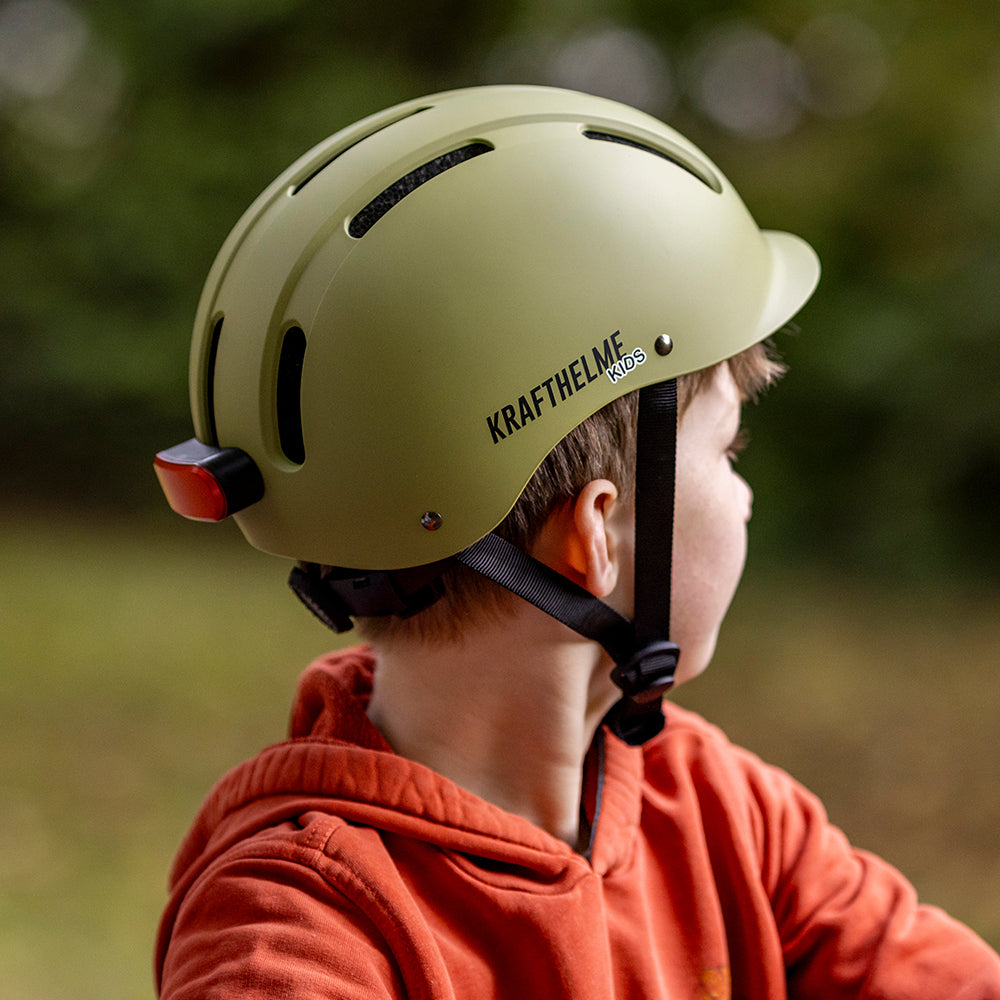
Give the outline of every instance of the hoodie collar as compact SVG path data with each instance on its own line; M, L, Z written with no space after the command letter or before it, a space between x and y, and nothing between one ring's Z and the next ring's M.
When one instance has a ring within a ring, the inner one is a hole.
M525 819L501 810L420 764L396 755L366 715L375 665L369 648L361 647L319 658L302 674L292 714L289 740L269 747L228 774L211 791L175 862L173 881L258 830L313 810L331 811L350 822L427 841L442 847L530 870L546 881L559 878L568 867L587 862L570 847ZM642 753L605 731L596 741L587 763L584 800L589 821L596 817L588 861L597 875L605 875L629 861L640 821Z

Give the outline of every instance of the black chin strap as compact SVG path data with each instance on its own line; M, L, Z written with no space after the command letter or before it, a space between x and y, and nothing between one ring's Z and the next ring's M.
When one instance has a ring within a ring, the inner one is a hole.
M596 597L495 534L487 535L454 558L549 614L579 634L600 644L616 663L611 676L623 694L604 719L615 734L632 745L641 745L663 728L662 697L673 684L680 649L669 639L672 550L678 404L676 380L670 380L640 389L636 465L635 586L635 617L632 623Z
M616 662L611 677L623 694L604 719L614 733L631 745L641 745L663 728L662 696L672 687L680 649L669 640L672 548L678 406L675 379L640 388L636 460L635 567L635 618L631 622L593 595L492 532L453 558L537 607L581 635L600 644ZM354 615L394 614L406 617L432 604L441 594L440 563L401 571L375 572L301 565L292 570L289 582L300 598L322 621L338 632L350 629Z
M527 601L581 635L601 644L616 662L630 657L634 639L634 626L630 621L586 590L526 553L499 535L492 532L453 558Z
M634 621L637 668L618 663L611 676L623 691L623 699L612 709L608 721L614 731L628 742L642 743L663 729L662 697L672 687L680 650L670 639L671 589L678 411L677 381L673 379L640 389L637 439L634 594Z

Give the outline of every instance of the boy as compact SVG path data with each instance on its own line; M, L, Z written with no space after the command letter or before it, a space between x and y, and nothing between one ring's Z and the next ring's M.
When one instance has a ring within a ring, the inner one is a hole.
M1000 959L970 931L915 902L909 885L882 861L850 849L809 794L691 714L661 703L669 687L704 670L742 569L752 494L731 463L740 446L739 409L779 371L762 342L801 307L819 279L815 254L795 236L760 231L725 178L691 143L656 120L606 100L545 88L493 87L451 92L396 107L343 131L302 158L258 199L222 248L201 301L191 357L196 439L157 455L157 472L174 508L213 521L232 513L253 545L299 560L290 582L309 607L340 632L356 621L371 644L315 663L301 680L289 739L236 769L215 788L179 853L160 937L157 967L162 997L1000 997Z

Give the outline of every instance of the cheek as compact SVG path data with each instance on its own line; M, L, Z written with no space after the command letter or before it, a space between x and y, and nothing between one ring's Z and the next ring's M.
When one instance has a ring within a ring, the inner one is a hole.
M704 530L707 539L705 556L706 562L714 564L714 573L716 585L722 594L727 608L743 569L747 548L747 525L750 518L752 497L749 487L741 477L731 471L727 461L725 475L722 479L722 486L716 494L717 504L712 508L708 508L710 523Z
M729 470L728 462L724 472L699 483L690 481L678 490L675 527L672 585L672 632L681 649L684 673L690 676L704 668L711 656L719 628L738 585L746 555L746 523L749 517L751 494L745 482Z
M746 549L746 528L751 509L752 494L746 482L725 464L717 473L678 485L675 519L675 562L681 562L686 578L708 582L726 575L726 569L735 563L742 564Z

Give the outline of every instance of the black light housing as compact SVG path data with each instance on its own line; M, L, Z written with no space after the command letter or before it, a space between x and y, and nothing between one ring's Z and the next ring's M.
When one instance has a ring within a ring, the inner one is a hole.
M259 501L264 496L264 483L260 471L251 457L239 448L220 448L204 444L194 437L187 441L158 453L154 460L154 469L167 500L173 510L189 519L212 522L219 522Z

